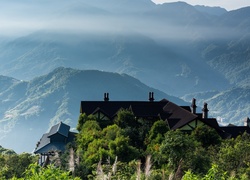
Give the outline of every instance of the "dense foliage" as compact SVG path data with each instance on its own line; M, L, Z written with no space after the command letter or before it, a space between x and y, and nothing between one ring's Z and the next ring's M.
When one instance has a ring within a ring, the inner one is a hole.
M13 153L9 154L4 153L0 154L0 179L9 179L13 177L19 178L23 177L23 174L25 171L29 166L31 164L36 162L38 158L37 157L27 153L19 154L20 155Z
M170 178L177 179L205 179L248 179L250 176L249 172L250 150L249 151L250 138L250 134L243 134L235 139L222 140L215 130L207 126L201 126L197 128L192 132L186 133L179 130L173 131L168 129L167 124L162 120L147 120L134 117L133 113L127 110L120 110L113 124L106 127L100 127L102 122L92 116L92 119L84 115L80 115L80 120L78 125L81 130L77 138L77 150L81 160L79 166L85 170L77 174L84 179L107 179L111 178L118 179L166 179ZM85 117L83 122L82 117Z
M31 164L28 168L24 173L24 177L23 178L19 178L13 177L12 180L49 180L47 179L54 180L80 180L80 178L73 178L70 174L70 172L63 171L60 169L52 165L50 165L45 168L42 167L35 163L36 164Z
M171 179L196 180L200 179L205 180L223 180L227 179L234 180L238 179L242 180L246 180L250 178L250 135L246 133L239 136L235 139L222 139L215 130L207 126L201 126L190 132L183 132L179 130L169 130L167 124L162 120L146 120L134 117L133 112L126 110L120 110L117 117L112 124L108 123L104 127L104 123L93 116L80 115L78 127L79 132L75 143L69 144L66 152L60 156L60 163L56 165L50 165L45 168L36 165L37 157L29 154L6 154L2 153L0 157L0 179L76 179L142 179L153 180ZM73 162L74 170L70 168L69 161Z

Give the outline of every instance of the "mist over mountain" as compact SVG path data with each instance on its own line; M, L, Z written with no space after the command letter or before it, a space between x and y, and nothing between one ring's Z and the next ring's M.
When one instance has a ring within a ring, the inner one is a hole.
M220 16L228 12L227 11L227 10L223 8L219 7L212 7L199 5L195 5L197 6L194 6L197 10L203 12L201 13L205 13L209 15Z
M220 74L215 71L205 63L201 59L200 55L191 43L201 36L205 28L211 26L212 21L204 14L192 6L182 2L156 5L150 1L113 1L109 0L98 3L95 1L61 1L60 5L53 9L50 8L46 9L46 13L43 17L40 9L44 9L51 3L31 3L31 9L29 5L24 6L28 12L38 8L38 15L33 18L26 18L27 12L23 14L18 7L15 13L22 19L30 23L31 27L45 26L39 30L34 29L33 32L2 44L0 48L5 50L0 53L0 61L2 65L0 69L3 75L10 76L20 79L28 80L37 75L45 74L57 67L61 66L86 69L95 69L129 74L150 85L172 94L177 93L176 95L193 92L195 90L205 90L209 88L223 89L228 86L228 81ZM215 78L221 83L213 83ZM199 73L204 71L208 76Z
M210 114L225 119L224 123L240 123L243 117L250 116L247 99L249 95L250 71L250 6L232 11L227 11L220 7L192 6L184 2L176 2L157 5L149 0L70 0L38 1L26 0L21 2L17 0L10 1L4 0L1 3L0 20L1 25L0 48L0 75L1 86L0 93L2 119L1 123L5 123L3 132L15 128L17 123L27 131L25 120L32 117L33 121L27 120L32 130L39 123L44 123L39 135L48 128L47 121L42 121L40 117L47 119L61 119L67 121L69 117L68 113L78 117L78 113L67 110L67 106L71 103L68 99L67 91L75 93L77 98L87 98L69 88L69 80L60 80L61 84L57 83L51 84L54 80L48 80L50 75L62 69L53 70L59 67L73 68L84 70L96 70L121 74L124 79L128 75L144 83L167 94L181 97L187 101L196 96L201 106L204 100L210 103ZM118 89L111 93L111 97L131 100L132 96L127 97L122 89ZM103 92L90 95L95 91L80 89L88 95L89 100L101 99ZM71 77L77 70L70 70L71 73L65 73L62 77ZM47 109L50 104L52 98L57 104L52 108ZM82 76L77 78L79 82L89 83ZM16 117L9 122L5 117ZM96 76L96 72L87 76ZM142 98L138 94L132 97ZM78 104L71 107L78 109ZM55 118L55 111L59 115ZM100 82L92 80L97 84ZM39 129L43 124L39 124Z
M245 118L249 117L250 101L249 103L250 95L250 86L245 86L243 87L236 87L223 91L220 92L216 91L205 92L195 93L185 95L185 96L181 98L189 102L190 98L196 98L198 106L202 107L204 102L208 103L209 114L211 118L212 117L218 118L217 119L220 124L225 126L229 124L229 123L242 126L244 123Z
M180 104L184 104L184 101L147 86L136 79L128 75L94 70L79 70L68 68L64 68L60 67L45 75L37 77L29 81L21 81L15 80L14 84L12 78L4 77L0 78L0 82L5 88L0 93L0 136L1 134L0 144L5 147L12 149L19 153L25 151L30 152L35 148L36 142L40 139L41 135L47 131L50 126L62 121L68 124L75 129L80 111L80 102L83 100L95 100L102 101L104 92L108 92L110 96L110 100L123 100L148 101L148 92L154 92L156 101L165 98Z
M0 43L0 48L5 50L0 52L0 61L2 65L0 68L1 74L19 79L29 80L38 75L43 75L60 66L85 69L95 69L129 74L139 79L143 82L173 95L182 95L196 91L217 90L222 90L239 83L231 79L242 79L242 75L247 69L239 73L237 67L234 71L227 72L233 65L232 59L239 62L239 69L248 62L248 46L243 45L248 43L249 14L249 8L244 8L228 12L224 9L217 7L210 7L192 6L184 2L168 3L156 5L149 0L123 1L106 0L101 2L97 1L81 0L63 1L53 1L35 2L25 1L21 3L17 1L4 1L5 10L15 7L16 11L0 13L0 17L8 16L9 21L4 29L11 28L13 36L25 31L24 35ZM16 28L12 17L18 18L22 27ZM30 13L33 17L27 17Z

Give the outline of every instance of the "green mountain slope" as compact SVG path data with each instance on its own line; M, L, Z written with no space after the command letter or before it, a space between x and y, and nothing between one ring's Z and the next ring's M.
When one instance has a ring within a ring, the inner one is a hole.
M208 40L207 42L203 42L203 46L200 44L203 48L201 51L202 56L207 63L214 69L224 75L225 78L232 84L241 86L248 85L250 81L250 73L248 73L250 69L250 32L249 34L250 26L250 7L248 7L228 12L219 17L216 21L217 27L225 32L221 32L215 33L220 38L216 39Z
M110 95L110 100L143 100L147 101L149 92L155 92L155 99L158 100L165 98L177 103L182 104L185 102L172 96L169 96L162 92L147 86L136 79L125 74L121 74L105 72L93 70L77 70L69 68L64 68L60 67L45 75L33 79L29 81L21 81L2 92L0 92L0 130L1 137L0 144L7 148L13 149L17 152L27 151L31 152L35 145L43 133L45 133L50 126L62 121L67 123L73 128L75 128L78 120L80 105L80 101L85 100L103 100L103 94L108 91Z
M203 61L201 54L209 45L209 40L220 40L214 32L222 33L223 28L217 30L217 19L219 18L209 14L183 2L172 3L168 3L161 5L156 5L150 1L143 0L131 1L115 1L107 0L100 3L96 1L82 0L78 1L48 1L41 3L32 3L24 14L22 7L18 7L16 12L10 15L17 16L26 21L28 12L32 12L37 9L38 13L45 8L47 13L35 15L35 22L28 18L30 26L40 23L42 27L38 32L36 28L30 33L26 33L23 37L15 38L8 42L0 44L0 49L4 49L0 53L0 59L1 65L0 70L4 75L15 77L19 79L29 80L36 76L45 74L60 66L84 69L94 69L122 73L126 73L139 79L143 82L170 94L181 95L197 91L214 90L212 89L225 90L228 85L228 79L225 79L225 75L213 66L208 66L209 60ZM54 9L47 6L59 3ZM214 83L215 79L219 83ZM212 7L209 11L213 11Z
M26 135L15 146L23 146L25 138L29 138L30 132L43 133L48 127L48 121L53 123L61 119L71 123L73 119L77 119L79 100L101 100L104 92L110 91L111 99L145 99L150 89L141 85L141 82L158 89L168 94L179 96L187 95L185 100L189 101L196 96L201 106L206 100L211 104L210 115L223 117L226 123L235 122L239 124L245 116L249 116L248 107L248 94L250 79L250 33L250 8L247 7L228 12L224 9L192 6L186 3L180 2L157 5L148 0L105 0L101 2L97 0L57 0L53 1L45 0L41 2L28 0L22 1L11 1L4 0L1 4L0 18L4 20L2 24L0 40L0 71L2 75L15 78L0 77L1 85L0 90L0 113L2 138L8 137L15 140L16 134L12 132L22 133ZM82 71L60 68L52 71L60 66L87 70L91 71ZM111 72L104 75L102 71ZM104 86L103 82L110 83ZM9 133L9 129L15 129ZM108 74L112 76L111 81ZM15 7L15 11L11 10Z
M195 93L187 95L186 95L182 98L187 101L190 101L190 98L196 98L197 102L200 107L203 107L203 103L206 102L208 103L209 113L210 117L216 117L218 121L219 121L221 125L227 125L230 123L237 125L242 125L244 124L244 120L246 117L250 117L250 101L249 103L250 95L250 88L249 86L245 86L243 87L237 87L224 91L220 92L216 91L207 92Z

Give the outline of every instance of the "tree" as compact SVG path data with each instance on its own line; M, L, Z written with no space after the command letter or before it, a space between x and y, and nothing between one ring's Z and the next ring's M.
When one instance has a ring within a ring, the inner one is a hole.
M137 148L130 145L129 142L129 137L121 136L119 137L117 137L114 141L110 141L109 144L110 153L114 155L118 156L119 160L123 162L128 162L130 161L138 158L140 154L138 149Z
M124 130L119 127L115 124L107 127L101 130L96 121L86 121L83 127L77 138L81 138L77 140L78 144L78 151L82 152L81 160L82 158L82 166L87 170L84 175L85 176L94 170L92 166L100 161L106 161L108 158L111 163L115 160L116 155L121 162L128 162L139 157L139 151L134 147L130 145L130 140L128 136L125 136Z
M160 152L160 146L164 139L164 135L169 129L166 124L167 123L162 120L158 120L153 124L146 137L144 141L145 144L147 148L145 153L148 155L152 155L152 159L154 160L154 167L158 168L161 167L162 163L162 159L161 158L162 154Z
M151 127L154 122L151 120L139 118L135 117L133 113L129 110L125 110L123 109L118 112L117 117L114 121L114 123L124 130L126 136L129 136L130 140L132 144L131 145L139 149L145 150L144 142L147 134Z
M152 154L159 151L159 147L162 142L164 139L164 135L169 129L166 124L167 123L162 120L159 120L154 123L146 137L145 141L144 141L147 146L147 152L148 154Z
M212 166L207 173L208 174L206 174L202 177L191 172L190 170L186 172L184 176L183 175L182 180L200 180L198 179L205 180L225 180L227 179L234 180L234 178L228 177L227 172L224 172L220 170L218 165L214 164Z
M24 174L25 174L23 178L19 178L13 177L12 180L27 180L25 179L32 180L46 180L50 179L57 180L80 180L80 178L78 177L73 178L70 174L70 172L64 171L52 165L50 165L45 168L44 168L40 166L36 163L32 164L31 164L25 172Z
M204 148L208 148L210 146L220 145L220 144L222 140L221 138L215 129L205 125L203 126L201 126L197 127L193 132L192 130L192 135L197 141L202 143L202 145Z
M209 169L211 166L212 160L211 156L212 154L209 150L204 148L199 144L198 143L196 147L193 151L193 154L191 156L190 155L186 161L186 167L184 168L192 170L192 172L196 173L197 174L202 174L200 175L206 174Z
M88 120L90 121L86 121L83 125L80 132L77 135L77 141L76 139L77 145L79 150L84 151L87 149L89 143L95 140L95 139L100 137L101 128L97 122L93 120Z
M16 154L14 150L13 152L13 150L4 148L0 145L0 154L7 155L11 155Z
M84 153L84 159L89 162L89 164L97 163L100 160L105 160L109 158L114 161L115 157L118 156L119 160L123 162L128 162L138 157L139 155L139 151L134 147L130 145L130 142L129 137L124 136L124 132L121 128L116 125L112 125L105 128L101 131L101 135L88 144L88 147Z
M165 134L165 138L161 145L159 150L161 155L161 159L159 161L164 164L166 164L167 163L170 168L175 172L180 163L180 162L184 162L188 160L193 153L197 145L197 143L194 138L193 138L187 134L184 133L179 130L174 131L170 130Z
M86 121L92 120L96 121L96 117L92 115L87 115L84 113L83 113L79 115L78 122L76 129L80 132L83 126Z
M234 173L236 177L237 178L238 178L244 174L248 176L249 179L250 177L250 150L249 152L250 146L250 135L246 133L243 133L245 134L239 136L235 139L230 139L223 142L219 151L218 154L217 158L215 159L217 164L220 164L221 169L228 172L229 173Z
M138 127L138 123L132 111L127 110L123 109L121 109L117 114L117 116L114 121L115 124L119 126L119 127L123 129L129 127Z
M20 178L22 177L25 170L31 163L33 163L37 162L37 157L27 153L23 153L19 155L17 154L5 155L1 155L0 160L0 177L3 179L9 179L15 176L16 177Z

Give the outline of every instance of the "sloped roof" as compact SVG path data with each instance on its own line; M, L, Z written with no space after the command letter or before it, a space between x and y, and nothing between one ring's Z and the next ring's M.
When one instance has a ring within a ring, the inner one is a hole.
M81 104L80 112L82 113L86 113L88 115L94 113L92 112L96 112L97 108L103 112L105 112L105 114L111 118L114 117L121 108L126 109L131 109L136 117L159 117L159 115L163 115L164 117L165 112L163 111L163 107L170 101L149 102L151 101L82 101Z
M44 133L46 134L43 134L41 139L38 141L37 146L35 150L35 152L44 147L48 144L50 143L50 138L48 138L48 133Z
M148 103L141 103L131 104L131 106L130 108L136 116L141 117L159 117L161 113L162 114L165 113L163 110L164 103L165 105L167 102L154 103L150 102Z
M168 118L167 119L168 123L170 127L170 129L172 129L174 130L179 128L192 121L198 117L194 114L183 108L182 107L175 104L171 102L168 102L164 107L164 112L170 114Z
M217 118L209 118L205 119L202 119L203 122L216 129L220 128L218 123L216 119Z
M100 111L105 112L105 116L106 115L111 118L115 117L117 113L121 108L126 109L132 110L132 111L136 117L147 117L145 118L151 117L160 118L167 121L167 122L172 130L173 126L175 129L183 125L184 125L198 117L195 114L191 113L191 110L189 106L179 106L165 99L164 99L160 101L82 101L81 103L80 112L82 113L86 113L87 115L92 114L95 112Z
M61 122L51 127L49 133L45 133L39 141L34 151L35 154L40 153L46 153L50 151L56 151L54 150L63 151L65 150L66 143L67 144L70 142L74 141L74 140L76 133L68 131L70 130L70 126L67 125ZM51 142L51 137L56 134L59 134L65 137L66 138L64 142L57 142L55 141Z
M229 134L230 134L230 138L235 138L239 135L241 135L245 132L249 133L250 135L250 128L247 126L224 126L220 127L222 130Z
M71 127L67 125L61 122L57 124L53 126L52 126L48 134L48 138L49 137L57 133L58 133L66 137L68 137L68 133L70 128Z
M109 116L104 110L98 107L91 113L94 114L98 112L99 112L103 113L105 116Z
M168 124L170 129L175 130L182 127L191 122L195 120L199 120L203 122L209 126L213 128L223 137L235 137L240 134L246 131L246 132L250 133L250 128L246 127L220 127L216 119L214 118L205 118L207 119L202 118L202 114L200 113L192 114L190 106L179 106L171 102L166 99L159 101L82 101L81 103L80 112L89 115L95 112L100 111L104 112L107 116L111 118L115 117L120 109L131 109L135 116L140 117L159 117L163 120Z

